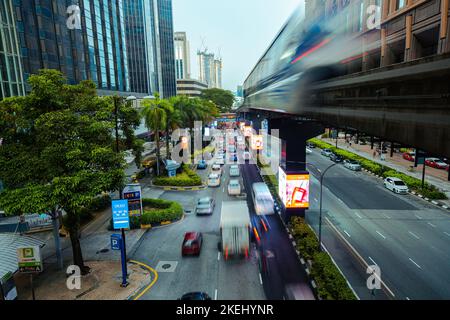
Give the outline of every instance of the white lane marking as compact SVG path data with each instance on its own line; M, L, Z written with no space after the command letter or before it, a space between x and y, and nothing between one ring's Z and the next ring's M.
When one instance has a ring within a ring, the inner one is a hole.
M214 300L217 300L218 296L218 291L219 290L215 289L215 296Z
M345 230L344 229L344 233L349 237L351 237L349 233Z
M354 212L356 216L360 219L362 219L362 217L356 212Z
M225 187L223 187L223 194L225 191Z
M318 199L316 198L313 199L315 200L313 201L318 202Z
M383 239L387 239L386 238L383 234L378 231L375 232L380 235Z
M410 258L408 259L420 269L422 269L422 267L415 262L415 261Z
M372 259L369 255L369 260L371 260L374 265L379 265Z
M410 298L408 297L406 297L406 300L410 300Z
M387 219L391 219L392 218L388 215L384 213L382 213L384 217L385 216Z
M421 216L417 215L415 215L417 219L422 220L423 218Z
M436 228L436 225L432 224L433 223L428 222L428 226L429 225L434 228Z
M446 232L444 232L444 234L450 237L450 234Z
M222 253L218 252L218 261L220 261L220 258L221 254Z
M413 233L414 232L408 231L408 233L412 235L414 237L419 240L420 238L420 237Z
M261 273L259 273L260 284L263 285L263 281L262 278Z

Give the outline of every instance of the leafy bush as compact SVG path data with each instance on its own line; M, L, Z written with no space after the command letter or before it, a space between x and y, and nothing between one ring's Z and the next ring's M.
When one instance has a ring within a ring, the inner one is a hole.
M385 177L396 177L402 179L409 188L417 192L430 199L437 200L444 200L448 198L444 193L440 191L434 186L427 183L426 182L423 190L421 180L399 172L393 169L357 155L345 150L337 149L332 145L315 138L308 141L313 143L321 149L329 149L346 159L355 160L359 162L363 168L377 175Z
M345 279L339 271L327 253L318 251L319 242L316 236L312 229L306 224L304 219L299 217L293 217L289 226L297 244L297 248L304 258L312 261L311 276L314 279L318 286L318 292L321 298L327 300L355 300L356 298L350 289Z
M318 252L314 254L311 274L318 286L318 292L321 298L325 300L356 300L355 296L349 287L345 279L336 267L329 256L326 252Z
M176 202L157 199L143 199L144 212L140 220L140 224L157 224L166 221L172 221L180 219L183 215L183 209L181 205ZM145 207L150 207L154 210L145 210Z
M181 187L198 186L202 186L202 181L200 176L194 171L188 167L185 163L182 167L183 172L176 177L157 177L153 180L153 184L159 186L168 186Z

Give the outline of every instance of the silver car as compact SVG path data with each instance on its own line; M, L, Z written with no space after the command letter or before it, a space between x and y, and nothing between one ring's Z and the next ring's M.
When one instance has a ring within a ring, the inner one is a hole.
M205 197L198 200L197 206L195 211L196 215L209 215L213 214L215 206L215 203L213 198L209 197Z
M361 171L362 169L360 163L354 160L344 160L344 167L345 167L353 171Z
M238 165L232 165L230 168L229 175L230 173L230 177L238 177L240 176L240 172L239 167Z

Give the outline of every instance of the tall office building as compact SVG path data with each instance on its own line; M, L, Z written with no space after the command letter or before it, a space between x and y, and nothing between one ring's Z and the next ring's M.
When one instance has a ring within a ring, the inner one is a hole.
M25 79L42 69L56 69L61 71L72 85L83 80L90 79L96 83L100 91L113 91L126 92L130 90L126 50L122 0L84 0L79 2L81 18L81 29L70 29L67 25L67 1L50 1L14 0L17 26L20 42Z
M206 83L210 88L212 85L213 74L214 66L214 55L213 53L209 53L205 50L206 51L199 51L197 52L199 67L199 79L200 81Z
M160 63L158 63L159 54L157 52L156 47L157 28L155 25L155 8L152 0L124 0L125 29L128 57L128 61L131 91L145 93L153 95L159 91L160 75Z
M222 89L222 60L220 59L215 59L214 62L214 70L213 87L216 88Z
M159 46L161 69L161 75L160 92L164 98L175 96L177 95L176 88L177 88L175 70L174 34L173 25L172 0L154 0L158 3L155 7L158 13L155 22L158 28L159 36Z
M174 34L175 52L176 79L190 79L191 75L190 74L190 52L189 41L188 43L186 32L175 32Z
M25 94L25 89L23 76L22 63L20 56L21 52L19 38L17 31L14 11L13 0L4 0L0 2L0 100L5 97Z

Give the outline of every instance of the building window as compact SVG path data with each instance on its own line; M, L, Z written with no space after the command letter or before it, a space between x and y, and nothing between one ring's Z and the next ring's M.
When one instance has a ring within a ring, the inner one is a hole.
M406 4L406 0L396 0L396 10L399 10L403 8L403 6L404 8Z

